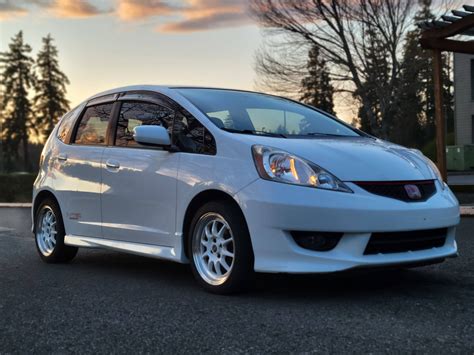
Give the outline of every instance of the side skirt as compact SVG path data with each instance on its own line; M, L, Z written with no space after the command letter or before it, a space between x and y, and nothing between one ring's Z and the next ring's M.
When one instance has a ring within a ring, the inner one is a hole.
M138 255L161 259L171 260L178 262L182 262L176 253L175 248L148 244L144 244L120 241L100 238L78 236L72 235L66 235L64 239L64 244L71 246L93 248L102 248L125 252Z

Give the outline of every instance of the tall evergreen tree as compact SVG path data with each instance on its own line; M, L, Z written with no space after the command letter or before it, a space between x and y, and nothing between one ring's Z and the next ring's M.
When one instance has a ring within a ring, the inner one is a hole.
M433 72L432 56L430 52L421 48L419 41L421 30L416 28L407 34L407 38L404 50L404 55L401 68L401 82L398 95L398 112L394 129L394 141L401 144L421 148L435 137L435 114ZM448 132L453 132L453 110L454 100L451 88L452 84L449 72L449 55L443 54L442 58L443 64L442 78L443 82L443 98L448 124ZM435 17L431 10L432 0L419 0L420 8L414 18L415 23L433 20Z
M366 102L362 102L359 111L359 122L362 129L371 134L377 134L384 139L388 139L393 121L393 109L390 84L390 72L391 68L386 50L383 43L379 38L380 34L373 28L369 27L366 31L366 44L364 50L364 56L366 59L364 81L359 90L355 91L354 96L358 97L362 96L366 97ZM367 112L371 112L370 116Z
M334 103L333 101L334 89L331 83L326 61L321 58L319 53L319 49L315 44L310 50L308 54L307 69L308 73L306 77L303 78L301 84L302 88L301 101L325 111L331 114L334 114Z
M58 60L58 51L56 47L53 43L53 39L49 33L48 36L43 38L43 46L37 55L36 66L38 76L35 87L36 93L34 99L36 119L35 126L37 132L41 138L46 139L49 135L57 121L61 116L69 110L69 102L66 98L66 85L70 83L68 77L60 70Z
M28 95L28 90L34 86L34 74L32 69L34 61L30 56L31 48L29 45L24 43L22 30L11 39L8 51L0 53L0 71L2 96L1 111L3 121L1 134L3 138L3 152L6 170L12 169L14 160L18 158L20 145L22 145L24 169L29 171L28 146L29 130L31 126L31 105Z

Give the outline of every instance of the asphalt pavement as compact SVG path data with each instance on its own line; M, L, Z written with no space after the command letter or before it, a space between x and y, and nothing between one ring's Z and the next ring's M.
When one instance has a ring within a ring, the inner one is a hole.
M380 353L474 353L474 218L464 218L458 230L458 243L461 255L442 264L407 270L358 271L324 275L258 275L254 289L248 293L232 296L217 296L203 292L194 281L188 266L101 250L81 250L73 262L66 265L49 265L42 263L37 255L29 229L28 211L0 209L0 353L265 353L269 352Z

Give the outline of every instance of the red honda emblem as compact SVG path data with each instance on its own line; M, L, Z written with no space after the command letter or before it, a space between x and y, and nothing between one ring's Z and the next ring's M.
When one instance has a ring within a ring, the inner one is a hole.
M409 198L413 200L417 200L422 198L422 195L420 190L417 185L409 184L408 185L404 185L404 188Z

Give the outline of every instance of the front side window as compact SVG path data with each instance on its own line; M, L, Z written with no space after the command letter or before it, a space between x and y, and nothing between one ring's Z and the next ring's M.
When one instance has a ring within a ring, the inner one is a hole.
M171 129L174 115L174 111L166 107L159 105L149 103L137 102L124 102L121 107L120 113L118 121L115 142L115 146L128 147L144 147L133 139L133 129L138 126L143 125L159 125L164 127L167 129Z
M309 107L287 99L258 93L216 89L180 88L179 92L201 110L219 128L235 131L256 132L289 136L315 136L324 135L350 137L356 137L361 135L355 129L327 115Z
M113 104L102 104L104 105L99 105L88 107L82 116L81 120L77 129L76 136L74 142L75 144L90 145L105 145L106 141L107 128L110 118Z

